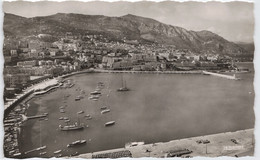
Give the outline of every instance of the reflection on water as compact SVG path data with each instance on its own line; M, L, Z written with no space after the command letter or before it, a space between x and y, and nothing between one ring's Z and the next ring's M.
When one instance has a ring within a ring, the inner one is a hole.
M53 152L57 150L62 149L63 156L69 155L76 152L80 153L84 153L116 148L124 146L126 142L137 141L143 141L147 143L162 142L182 138L250 128L254 126L254 117L253 106L254 102L253 79L253 73L236 74L244 80L238 81L234 81L211 76L199 75L180 75L176 74L172 75L154 74L124 74L123 76L127 84L131 91L127 92L119 92L115 91L121 86L121 74L107 74L101 73L78 75L69 78L76 86L66 89L60 89L32 100L28 115L33 115L48 112L49 114L48 121L31 120L26 123L22 130L22 152L36 148L42 145L47 145L47 154L41 157L49 157L54 156ZM79 121L90 126L81 131L59 131L58 125L65 125L64 121L58 119L61 117L68 117L74 122ZM89 93L95 89L99 81L104 82L105 86L102 90L102 96L97 102L88 99ZM70 148L66 148L67 144L79 139L87 139L87 145L85 145ZM80 93L77 87L85 91L84 99L77 101L74 100ZM109 106L111 111L105 114L100 114L100 108L105 105ZM105 123L114 120L116 124L110 127L104 127ZM39 152L26 155L24 157L39 157ZM65 108L65 113L60 113L59 107L68 105ZM92 119L88 120L84 115L91 114ZM81 110L86 113L81 114L76 114ZM64 98L69 93L71 96Z

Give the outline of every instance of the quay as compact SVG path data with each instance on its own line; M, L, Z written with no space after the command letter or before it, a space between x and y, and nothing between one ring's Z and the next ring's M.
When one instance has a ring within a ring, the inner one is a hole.
M210 75L219 77L228 79L233 80L241 80L238 78L236 78L235 73L233 76L229 75L226 75L212 72L204 71L201 72L206 75Z
M168 142L149 144L140 145L131 147L115 149L104 151L82 154L74 157L77 158L89 158L87 159L96 158L110 158L131 157L135 158L148 157L160 158L176 156L185 157L194 157L198 156L207 157L232 156L232 157L253 156L254 154L254 129L247 129L234 132L230 132L201 136L175 140Z
M111 70L97 69L93 69L93 72L100 73L130 73L145 74L201 74L202 72L201 70L189 71L134 71L126 70L128 71L122 70Z
M8 102L4 104L4 110L7 111L9 110L18 104L24 99L34 93L35 91L40 90L44 90L49 87L52 86L54 86L58 84L58 80L56 79L53 79L49 80L39 83L28 88L24 90L23 89L23 93L16 96L16 98L11 101L8 101Z

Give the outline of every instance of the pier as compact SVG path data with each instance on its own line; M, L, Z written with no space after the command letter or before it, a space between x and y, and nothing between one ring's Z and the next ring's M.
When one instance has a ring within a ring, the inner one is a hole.
M219 77L228 79L233 80L240 80L240 78L237 78L235 75L235 73L233 76L229 75L226 75L212 72L204 71L201 72L206 75L210 75Z

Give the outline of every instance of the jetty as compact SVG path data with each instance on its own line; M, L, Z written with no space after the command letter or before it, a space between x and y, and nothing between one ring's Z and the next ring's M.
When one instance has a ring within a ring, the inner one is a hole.
M48 115L48 113L44 113L44 114L32 116L26 116L22 114L21 116L22 116L23 121L25 121L31 119L41 118L49 116Z
M240 78L238 78L234 75L236 74L232 75L234 76L222 74L211 72L206 71L202 71L203 74L206 75L210 75L219 77L228 79L233 80L240 80Z

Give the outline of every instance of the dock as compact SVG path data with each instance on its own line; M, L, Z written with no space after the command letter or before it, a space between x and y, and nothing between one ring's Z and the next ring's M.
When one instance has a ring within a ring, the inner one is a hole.
M199 156L206 157L210 157L229 156L233 157L254 156L254 142L255 144L254 135L254 129L247 129L233 132L228 132L208 135L174 140L167 142L159 142L157 143L140 145L131 147L114 149L110 150L96 152L83 154L74 157L77 158L89 158L87 159L96 158L116 158L129 157L136 158L147 157L162 158L176 156L184 158L187 157L194 157ZM208 143L202 143L206 141Z

